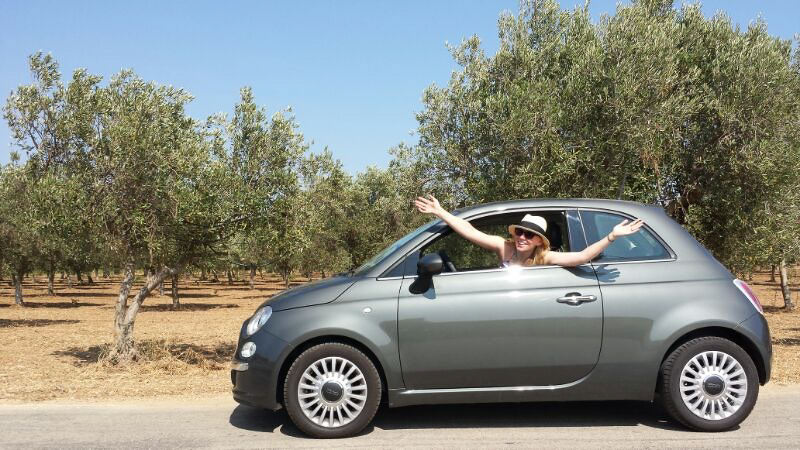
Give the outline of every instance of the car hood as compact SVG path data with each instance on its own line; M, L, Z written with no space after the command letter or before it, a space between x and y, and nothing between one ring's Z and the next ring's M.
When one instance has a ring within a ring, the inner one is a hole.
M274 296L263 302L261 306L268 305L272 307L273 311L279 311L296 308L321 304L332 302L347 290L357 279L349 276L336 276L289 289Z

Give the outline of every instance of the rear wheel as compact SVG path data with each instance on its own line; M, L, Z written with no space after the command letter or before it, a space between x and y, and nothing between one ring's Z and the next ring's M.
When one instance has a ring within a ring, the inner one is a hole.
M750 413L757 399L759 386L757 370L751 358L741 347L726 339L718 337L702 337L690 341L675 349L662 364L662 382L661 389L664 405L667 411L674 419L690 428L701 431L722 431L730 429L742 422Z
M287 411L294 424L302 431L311 436L321 438L337 438L351 436L359 432L369 424L377 411L381 397L381 380L376 368L370 359L360 351L352 346L340 343L323 343L310 348L298 356L288 371L284 385L284 399Z

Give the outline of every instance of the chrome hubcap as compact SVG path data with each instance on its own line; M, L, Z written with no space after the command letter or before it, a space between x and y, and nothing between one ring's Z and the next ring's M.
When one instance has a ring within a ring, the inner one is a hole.
M747 394L747 378L744 370L739 362L731 356L723 352L715 351L706 351L695 356L685 365L681 372L680 385L681 396L685 406L697 416L709 420L720 420L731 416L742 406Z
M298 388L298 397L300 406L305 416L318 425L329 428L338 427L345 425L353 421L363 409L367 398L367 386L365 378L359 368L349 360L339 357L326 357L311 364L302 374Z

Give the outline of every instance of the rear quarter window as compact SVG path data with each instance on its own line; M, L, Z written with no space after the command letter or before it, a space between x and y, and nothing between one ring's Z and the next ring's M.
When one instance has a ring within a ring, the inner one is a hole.
M594 261L599 262L630 261L671 259L672 255L652 232L643 226L638 232L631 235L616 238ZM607 236L615 226L628 218L621 215L612 213L595 211L580 211L581 218L589 245Z

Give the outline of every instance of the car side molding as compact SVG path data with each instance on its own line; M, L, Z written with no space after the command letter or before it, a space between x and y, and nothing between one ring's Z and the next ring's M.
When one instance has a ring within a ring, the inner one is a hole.
M577 386L589 378L591 373L570 383L555 385L533 386L472 387L466 388L431 389L390 389L388 393L390 407L430 404L486 403L503 402L545 401L549 399L547 394ZM558 394L557 398L564 394Z

